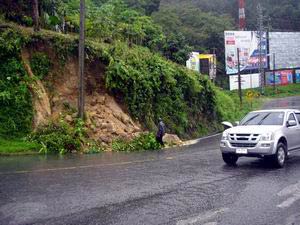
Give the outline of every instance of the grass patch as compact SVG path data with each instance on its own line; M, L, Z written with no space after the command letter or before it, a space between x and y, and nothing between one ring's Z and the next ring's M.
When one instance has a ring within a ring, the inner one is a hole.
M243 98L243 102L242 106L240 106L238 94L238 91L225 91L226 94L230 96L230 98L234 101L235 105L235 108L227 109L227 113L231 113L232 115L229 120L229 121L234 122L234 120L238 121L242 119L248 112L261 109L264 103L275 98L281 98L293 96L300 96L300 84L289 84L291 85L281 86L277 86L275 91L272 85L265 88L265 90L264 95L260 95L260 89L258 88L253 90L256 94L260 96L253 99L252 103L247 100L246 95L246 93L250 90L243 90L242 92ZM231 107L233 106L228 106Z
M41 147L39 144L22 140L18 139L14 140L0 139L0 155L5 155L32 154L38 153L38 152Z
M284 97L295 96L300 95L300 84L289 84L291 85L281 86L277 86L275 91L273 87L267 87L265 90L265 96L272 98L279 98Z

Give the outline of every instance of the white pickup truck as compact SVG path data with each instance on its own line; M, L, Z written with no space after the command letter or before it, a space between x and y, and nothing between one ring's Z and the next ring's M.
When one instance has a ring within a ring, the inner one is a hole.
M224 125L231 127L223 132L220 147L224 162L229 165L235 165L239 157L257 157L271 159L276 167L283 167L290 152L293 151L300 150L300 111L292 109L277 109L275 110L263 110L250 112L235 128L230 122L223 122Z

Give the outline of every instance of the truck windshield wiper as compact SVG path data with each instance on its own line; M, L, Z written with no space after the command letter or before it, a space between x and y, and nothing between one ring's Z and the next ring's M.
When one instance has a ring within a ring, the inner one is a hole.
M262 125L263 121L268 117L269 117L271 113L268 113L268 114L264 116L260 122L259 121L258 125Z
M257 114L255 115L243 123L242 125L246 125L253 120L259 116L261 114Z

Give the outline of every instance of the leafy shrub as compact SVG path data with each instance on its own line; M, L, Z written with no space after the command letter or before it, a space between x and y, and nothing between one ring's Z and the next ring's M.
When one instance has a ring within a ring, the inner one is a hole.
M25 41L25 37L18 32L17 32L11 29L7 29L3 31L1 31L0 36L0 58L3 59L13 58L18 57L21 49Z
M51 63L48 57L45 53L38 52L38 53L33 54L33 55L30 61L30 65L34 75L41 79L45 78L48 74L50 70L51 66Z
M216 92L217 96L216 100L217 99L216 105L218 114L219 114L219 118L224 121L232 121L236 120L238 116L236 111L238 110L236 106L239 105L235 103L233 99L220 90L217 89Z
M112 150L115 151L125 151L129 152L136 151L151 151L158 150L162 147L160 145L156 140L155 135L152 133L148 133L146 134L142 134L133 139L134 140L128 141L120 139L115 140L112 144Z
M98 144L98 143L94 141L90 141L85 144L84 154L96 154L100 153L104 151L104 147Z
M24 40L17 32L8 29L3 32L0 32L0 100L0 135L3 136L10 137L21 136L28 133L31 129L32 120L33 114L31 96L27 86L28 78L24 68L19 57L21 47Z
M30 137L29 140L35 141L39 143L43 146L40 152L47 153L61 153L61 154L73 151L74 150L80 150L81 146L81 131L78 131L79 128L74 128L61 121L57 123L52 122L47 125L39 127Z
M217 113L216 102L216 93L214 85L207 78L168 61L159 55L151 53L149 50L142 47L129 48L123 44L118 44L110 51L113 58L108 67L106 74L106 85L114 94L122 96L132 116L139 119L149 130L154 130L156 122L159 116L164 120L169 131L183 137L196 136L198 129L198 125L204 121L212 121L218 118L219 114Z

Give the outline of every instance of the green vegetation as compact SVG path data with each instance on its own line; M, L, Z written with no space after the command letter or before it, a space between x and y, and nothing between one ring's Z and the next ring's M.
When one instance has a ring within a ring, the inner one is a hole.
M112 150L115 151L124 151L128 152L137 151L153 151L161 149L161 148L160 144L156 141L155 135L152 133L145 133L147 134L142 134L138 136L132 140L131 141L119 139L114 141L112 144Z
M51 63L48 57L45 53L37 52L39 53L34 53L30 61L30 66L34 75L38 77L40 79L44 79L48 74L51 68Z
M182 34L185 44L191 46L193 50L200 51L206 53L212 53L214 47L218 53L219 61L222 61L224 57L224 30L229 30L234 29L234 21L230 16L226 15L221 15L209 12L205 12L198 8L192 6L186 5L178 8L178 5L170 4L170 5L162 7L159 11L153 14L154 20L163 27L164 32L170 37L175 35L176 39Z
M218 128L218 121L222 121L222 114L217 112L216 103L216 92L217 88L205 77L191 71L187 70L183 67L166 60L159 54L153 53L147 48L139 46L135 46L129 47L125 42L117 42L110 44L105 44L88 40L86 48L88 57L90 61L100 59L106 66L106 84L108 89L116 96L121 96L127 106L129 111L133 118L137 118L143 125L151 131L155 131L155 125L158 117L162 117L166 123L169 132L175 133L184 138L196 137L214 131ZM28 30L24 29L17 32L19 36L23 36L28 46L42 43L53 48L57 55L65 55L64 60L66 60L68 56L72 55L77 44L77 39L72 36L59 34L47 31L42 31L38 35ZM203 128L211 125L206 129ZM60 54L63 50L64 54Z
M269 99L265 97L261 97L258 91L256 90L252 90L255 94L255 96L252 101L249 101L246 96L248 90L244 90L242 93L243 99L243 103L241 107L239 97L237 91L229 91L225 92L228 96L234 103L233 108L226 110L226 111L229 115L227 121L234 122L234 121L238 121L244 117L248 112L259 109L262 107L263 103L267 101Z
M105 148L98 143L94 141L90 141L92 142L87 142L85 147L83 151L84 154L97 154L102 152L105 151Z
M42 147L39 153L58 153L63 154L74 151L77 151L81 149L81 143L84 143L84 130L82 121L78 120L74 127L62 121L56 122L50 122L49 124L40 127L34 132L30 136L30 140L39 143Z
M161 26L153 21L151 14L159 9L160 0L151 1L147 0L136 1L110 0L106 0L98 1L88 0L86 3L87 12L86 23L87 36L101 42L111 43L117 41L127 42L130 45L141 45L149 48L153 51L159 52L167 58L183 64L191 50L186 43L184 37L175 33L166 37ZM41 24L43 28L62 31L63 33L78 32L79 28L79 0L73 0L69 1L61 0L54 1L44 0L40 0L39 3L40 4ZM22 0L18 0L12 4L9 3L0 5L5 18L16 22L23 25L27 25L32 24L32 20L29 24L26 18L30 17L32 13L30 4L26 4Z
M163 118L170 132L178 134L182 137L197 136L198 125L205 119L212 123L219 118L215 114L215 88L208 79L175 64L164 60L161 56L152 53L146 49L141 47L129 48L125 45L120 45L115 46L111 54L113 58L107 69L106 78L107 87L117 96L123 96L126 104L132 116L139 119L148 129L153 130L158 117Z
M39 144L33 142L29 142L25 140L15 139L4 139L0 138L0 155L12 155L17 154L31 154L38 153L38 152L41 147Z
M282 86L277 86L275 92L273 87L267 87L265 90L265 96L267 97L274 98L283 97L287 97L291 96L300 95L300 84L288 84L290 85Z
M103 63L105 67L105 83L108 91L123 102L131 116L136 119L151 132L155 132L158 116L164 120L169 132L178 134L182 138L193 138L220 130L220 122L224 120L234 121L239 119L252 109L258 108L266 98L259 98L251 103L245 100L242 108L240 108L236 93L223 91L210 82L205 76L187 70L175 63L184 64L188 54L192 49L207 52L216 47L220 62L224 60L223 53L223 30L234 29L233 0L219 1L215 0L185 1L174 0L171 6L166 4L169 0L164 0L160 7L160 0L151 1L147 0L87 0L87 20L86 63ZM27 75L21 60L21 48L35 49L39 46L45 46L55 52L63 68L69 57L78 54L79 0L55 0L40 0L41 27L46 29L36 33L30 29L6 22L0 30L0 136L12 139L27 136L31 131L33 113L32 102L29 85L32 81ZM86 152L93 153L101 151L101 146L86 139L82 120L71 124L60 122L54 122L40 128L31 135L31 139L41 145L41 153L63 153L86 148ZM13 2L5 0L0 2L0 8L5 19L26 26L32 26L32 6L24 1L18 0ZM117 140L113 144L113 150L122 151L160 149L152 133L138 137L132 141ZM35 75L42 80L51 72L53 63L45 50L31 55L30 65ZM276 96L294 95L299 92L297 84L286 87L279 87ZM266 96L272 97L272 88L266 88ZM300 5L286 0L288 6L292 5L296 9ZM297 12L293 11L293 15L297 16Z
M86 0L87 16L87 34L96 38L101 38L109 43L115 40L125 40L146 46L153 46L169 59L182 64L186 62L184 59L191 49L199 51L208 52L215 48L221 63L224 61L223 52L223 33L224 29L235 29L238 23L238 1L233 0L126 0ZM261 3L264 9L265 18L270 18L265 25L270 25L270 29L293 31L300 31L300 5L299 1L291 0L253 0L246 2L247 30L251 30L256 29L257 21L257 4ZM63 32L78 32L79 22L79 0L39 0L41 20L41 24L43 28L55 30L59 30ZM32 5L23 0L2 0L0 3L0 10L6 19L14 21L22 25L32 26L33 22L32 17ZM220 64L219 70L224 70Z
M31 96L28 86L29 79L27 75L20 59L20 51L25 39L17 33L9 29L0 33L0 109L0 136L8 137L19 137L27 134L31 131L31 127L33 115Z
M274 90L273 86L269 86L265 88L265 91L263 96L260 95L260 89L255 89L253 90L255 94L257 97L253 98L253 101L251 102L247 99L246 95L249 90L243 90L242 95L243 93L243 103L242 107L240 107L238 94L237 91L226 91L226 97L228 97L234 101L234 107L238 109L229 111L232 106L232 105L228 106L228 110L224 110L229 113L229 116L225 117L227 121L234 121L239 120L246 115L249 111L256 110L260 109L265 102L270 100L273 98L282 98L292 96L300 96L300 84L288 84L290 85L282 86L276 86L276 90ZM225 105L221 107L224 109ZM236 112L232 114L231 111ZM220 94L225 94L221 92Z

